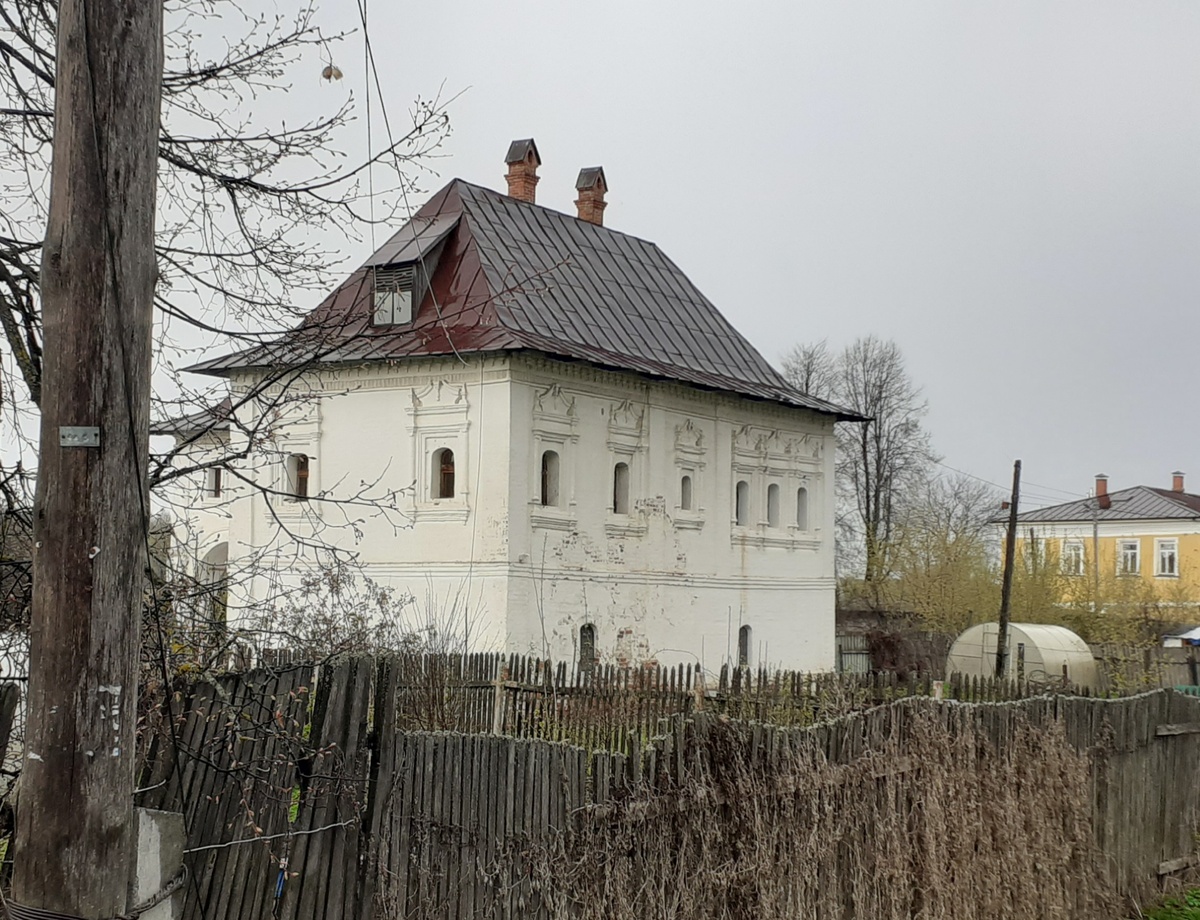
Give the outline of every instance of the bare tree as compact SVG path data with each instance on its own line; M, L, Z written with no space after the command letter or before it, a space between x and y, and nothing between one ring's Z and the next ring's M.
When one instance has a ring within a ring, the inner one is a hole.
M958 474L929 477L915 485L894 530L890 552L893 576L887 584L886 596L893 607L913 612L926 628L953 635L979 617L990 619L998 597L997 532L992 520L1002 497L999 490L979 480Z
M837 382L838 358L830 351L827 340L823 340L813 343L798 343L785 355L782 363L783 371L793 386L804 394L832 401Z
M312 496L301 518L273 513L287 498L244 462L251 454L271 460L275 434L290 416L317 398L312 378L324 355L353 335L344 316L307 316L314 295L325 292L342 255L333 244L356 238L372 223L389 224L404 216L425 164L450 130L442 99L419 99L410 109L411 123L375 146L357 161L343 154L356 103L331 56L348 36L322 32L314 3L299 0L294 15L283 15L261 0L166 0L166 54L159 156L154 417L162 434L177 421L174 446L152 458L148 473L156 506L182 518L213 474L263 494L277 534L259 554L258 572L276 565L285 553L325 554L330 565L346 565L348 541L329 534L334 527L357 531L366 515L385 515L404 527L396 493L371 482L337 484L337 492ZM40 273L53 123L57 6L54 0L10 0L0 5L0 416L13 467L0 470L0 496L9 515L27 506L42 376ZM304 349L231 394L181 374L205 350L253 347L303 329ZM163 554L154 582L168 597L177 630L190 611L202 613L228 603L230 586L210 572L186 567L178 551ZM300 78L314 87L311 117L288 125L270 112ZM175 537L176 550L190 539L184 528ZM253 559L243 577L253 577Z
M831 356L824 342L794 347L784 360L785 373L798 389L830 400L869 419L868 423L843 424L838 429L838 486L841 507L840 530L851 529L857 540L838 549L844 563L856 547L861 547L863 578L874 601L880 602L883 583L889 577L891 562L888 551L904 501L912 488L920 483L935 457L922 422L928 407L907 371L897 344L869 336L857 340L836 356Z

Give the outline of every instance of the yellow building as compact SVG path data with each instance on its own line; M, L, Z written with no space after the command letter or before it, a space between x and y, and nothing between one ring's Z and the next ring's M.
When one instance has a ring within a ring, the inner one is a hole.
M1097 475L1095 496L1022 513L1018 517L1018 549L1026 577L1043 579L1063 604L1085 604L1091 606L1145 608L1153 604L1164 613L1172 611L1186 617L1184 608L1200 605L1200 495L1185 492L1183 473L1175 472L1171 489L1137 486L1109 493L1106 475Z

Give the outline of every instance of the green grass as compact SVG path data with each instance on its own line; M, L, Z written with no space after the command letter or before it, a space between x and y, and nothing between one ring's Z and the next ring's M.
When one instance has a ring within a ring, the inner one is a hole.
M1184 894L1171 897L1158 906L1145 913L1145 920L1200 920L1200 889L1194 889Z

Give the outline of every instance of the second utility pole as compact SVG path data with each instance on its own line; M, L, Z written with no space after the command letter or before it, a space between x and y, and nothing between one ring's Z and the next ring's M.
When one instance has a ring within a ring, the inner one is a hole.
M1007 661L1011 590L1012 585L1020 485L1021 462L1018 458L1014 464L1012 495L1009 510L1009 518L1006 539L1001 601L995 665L995 675L998 679L1004 677Z
M139 633L146 577L147 477L153 301L155 281L154 226L163 54L162 3L143 0L58 0L54 129L49 213L41 269L44 352L40 443L35 503L28 727L22 771L12 896L8 905L12 916L44 916L46 912L93 920L127 912L135 855L133 795Z

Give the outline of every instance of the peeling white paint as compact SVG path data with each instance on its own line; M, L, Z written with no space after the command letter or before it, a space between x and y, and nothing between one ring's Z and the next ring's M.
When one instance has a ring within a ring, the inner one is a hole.
M40 762L44 762L42 757L36 753L31 751L26 755L29 760Z

